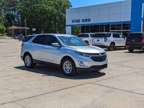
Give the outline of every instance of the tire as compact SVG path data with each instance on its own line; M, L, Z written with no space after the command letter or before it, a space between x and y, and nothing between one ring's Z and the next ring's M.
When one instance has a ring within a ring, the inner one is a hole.
M114 51L116 48L115 43L111 43L109 47L110 52L111 51Z
M128 49L129 53L133 53L134 49Z
M70 76L72 76L76 74L77 73L76 69L77 70L75 66L75 64L73 60L69 58L67 58L63 60L61 64L61 68L64 74Z
M26 54L23 59L24 61L25 67L29 68L33 68L34 65L32 57L30 54Z
M90 45L88 41L86 41L84 42L88 45Z

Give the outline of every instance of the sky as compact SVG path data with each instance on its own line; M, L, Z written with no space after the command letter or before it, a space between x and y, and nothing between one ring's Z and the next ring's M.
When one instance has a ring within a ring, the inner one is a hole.
M70 0L72 4L73 9L74 8L77 7L81 7L86 6L98 4L106 3L120 1L124 1L122 0Z

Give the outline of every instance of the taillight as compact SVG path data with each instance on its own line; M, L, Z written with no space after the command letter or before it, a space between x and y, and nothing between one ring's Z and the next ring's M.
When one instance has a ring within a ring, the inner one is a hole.
M129 45L130 42L128 38L126 38L126 45Z
M142 38L142 42L144 45L144 38Z
M130 42L126 41L126 45L130 44L128 43Z

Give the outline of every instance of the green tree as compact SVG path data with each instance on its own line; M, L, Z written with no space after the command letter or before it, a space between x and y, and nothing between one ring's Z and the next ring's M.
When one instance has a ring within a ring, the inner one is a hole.
M4 25L4 9L3 11L4 7L4 0L0 0L0 34L3 34L6 30L5 26Z
M16 16L15 15L11 13L7 13L5 16L4 21L6 26L11 26L17 23L15 21Z
M1 19L0 17L1 20L0 21L4 21L2 22L6 24L4 25L10 26L8 25L13 25L15 23L16 15L15 14L17 10L16 9L18 2L18 0L0 0L0 15Z
M37 29L40 33L41 31L46 32L55 32L64 33L65 31L65 21L66 9L68 9L71 5L69 1L70 0L21 0L18 6L18 10L20 11L22 19L22 24L25 25L29 26L31 28L37 28Z
M4 34L6 30L6 27L2 24L0 24L0 34Z
M4 23L4 9L3 11L4 7L4 0L0 0L0 24L3 23Z

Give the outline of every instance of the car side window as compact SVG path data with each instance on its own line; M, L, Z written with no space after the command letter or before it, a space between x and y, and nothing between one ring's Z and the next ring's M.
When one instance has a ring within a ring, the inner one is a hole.
M118 34L113 34L113 37L116 38L120 38L120 35Z
M41 36L37 36L33 41L35 43L43 45L47 45L52 46L53 43L59 43L59 42L56 37L55 37L51 35L39 35Z
M53 46L53 43L59 43L60 44L57 38L53 36L49 35L47 35L45 39L45 41L46 45Z
M37 36L33 41L33 43L40 44L45 44L45 37L41 35Z

